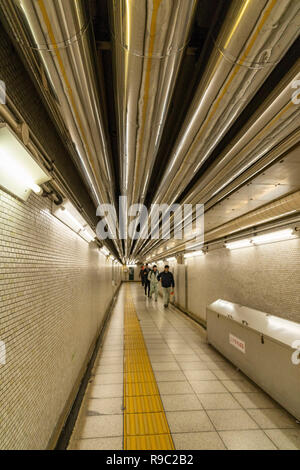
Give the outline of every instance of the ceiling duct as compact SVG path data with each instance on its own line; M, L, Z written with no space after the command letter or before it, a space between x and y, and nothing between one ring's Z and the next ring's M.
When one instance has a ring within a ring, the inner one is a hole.
M263 206L222 225L205 233L204 240L205 243L214 241L221 239L234 233L236 233L274 221L274 226L276 221L284 217L300 211L300 191L297 191ZM165 242L166 248L162 247L155 253L155 257L168 256L189 248L194 240L190 239L181 242L175 243ZM197 246L200 250L200 243L196 243L195 238L193 246ZM145 253L145 256L151 256L151 250Z
M43 82L48 88L56 103L75 149L76 162L89 186L96 207L101 203L114 203L114 182L110 157L110 151L105 133L104 119L99 101L97 77L92 51L90 20L86 13L86 2L82 0L7 0L1 1L1 7L15 37L23 48L30 48L41 65L44 72Z
M272 202L246 214L207 232L205 235L205 241L209 241L220 238L235 232L251 227L262 224L286 215L292 212L300 211L300 191L296 192Z
M251 118L234 140L217 159L216 161L203 177L199 181L185 201L187 203L195 203L205 199L206 200L214 196L227 185L240 175L246 171L265 155L299 129L300 107L292 101L293 89L293 83L300 82L300 59L279 84L274 91Z
M167 167L155 196L152 202L156 204L170 204L174 203L223 137L251 99L297 37L299 33L300 13L300 3L293 0L253 0L234 0L228 13L221 31L216 41L214 49L198 87L182 128L175 144ZM134 253L140 250L143 240L137 243Z

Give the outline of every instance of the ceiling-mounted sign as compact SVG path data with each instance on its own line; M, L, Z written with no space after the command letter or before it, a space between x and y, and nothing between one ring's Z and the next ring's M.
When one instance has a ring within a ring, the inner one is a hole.
M245 354L246 350L246 346L245 341L242 340L231 334L229 334L229 343L234 347L240 351Z

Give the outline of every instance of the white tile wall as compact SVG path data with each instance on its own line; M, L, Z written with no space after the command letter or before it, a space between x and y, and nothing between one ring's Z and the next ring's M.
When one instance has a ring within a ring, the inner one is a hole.
M254 247L233 250L221 249L210 251L207 255L186 259L188 310L202 319L206 319L206 306L219 298L238 303L272 314L295 321L300 323L300 238L285 241L267 244ZM177 279L176 300L184 307L182 294L180 290L180 284L184 284L184 270L179 266L174 268Z

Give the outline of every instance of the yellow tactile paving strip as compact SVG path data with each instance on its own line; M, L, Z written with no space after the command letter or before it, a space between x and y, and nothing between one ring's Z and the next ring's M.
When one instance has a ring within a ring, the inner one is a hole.
M124 314L124 450L171 450L175 449L161 399L156 381L148 354L142 331L140 326L130 291L130 286L127 285Z

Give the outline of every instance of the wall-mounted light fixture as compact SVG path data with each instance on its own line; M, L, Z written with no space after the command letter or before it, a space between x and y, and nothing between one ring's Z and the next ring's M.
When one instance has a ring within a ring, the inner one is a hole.
M75 232L86 241L89 243L96 238L96 234L88 225L85 220L73 205L70 201L65 201L62 205L57 207L53 207L53 215L56 217Z
M253 244L258 245L275 241L282 241L288 239L292 237L294 233L293 229L289 228L287 229L279 230L272 232L260 235L257 235L254 237L252 239Z
M5 124L0 126L0 185L5 189L26 202L32 190L37 194L42 194L42 188L39 186L51 179L33 158L26 147L11 129Z
M235 249L247 247L252 247L256 245L264 244L278 241L282 241L287 240L294 237L297 233L291 228L277 230L263 234L254 236L253 237L225 243L226 248L231 249Z

